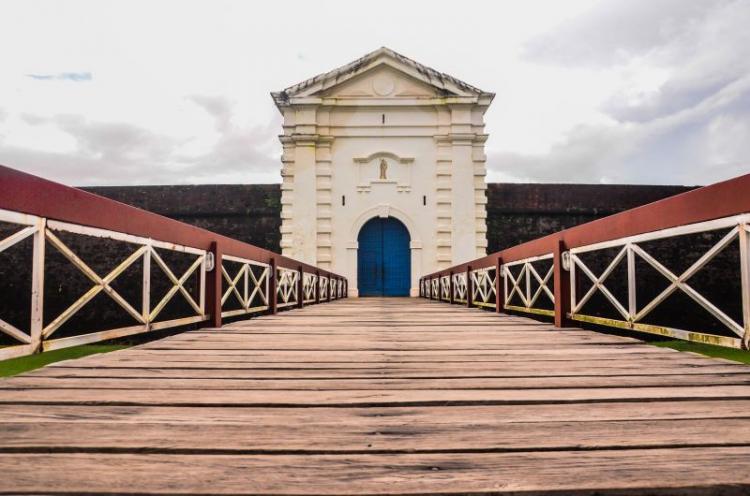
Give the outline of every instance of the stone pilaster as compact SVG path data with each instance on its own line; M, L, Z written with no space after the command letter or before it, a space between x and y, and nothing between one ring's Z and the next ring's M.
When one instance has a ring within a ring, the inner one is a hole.
M487 135L477 135L473 142L473 153L472 151L474 174L474 190L476 222L476 257L484 257L487 253L487 212L486 207L487 203L486 188L486 155L484 149Z
M293 140L281 135L280 139L283 149L281 160L282 164L281 174L282 178L281 191L281 238L280 242L281 252L284 256L295 257L293 236L294 230L294 218L293 214L294 194L294 174L295 146Z
M452 232L453 228L452 215L452 207L453 187L451 179L452 157L450 141L441 137L436 138L437 152L435 186L436 239L436 260L438 268L446 268L450 266L452 261Z
M322 268L330 270L333 261L332 240L332 175L331 150L332 138L323 136L317 140L316 155L316 181L315 185L316 195L316 209L317 213L316 224L317 228L316 245L317 263Z
M451 116L450 134L446 138L451 143L451 155L452 213L453 222L452 237L452 265L459 264L475 258L476 250L475 242L476 238L475 224L476 214L475 185L473 152L472 105L463 103L450 104Z

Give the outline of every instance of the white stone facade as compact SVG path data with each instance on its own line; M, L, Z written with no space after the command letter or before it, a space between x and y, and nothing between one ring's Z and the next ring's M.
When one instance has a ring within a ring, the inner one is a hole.
M357 239L360 228L374 216L395 217L407 227L411 240L411 295L417 295L420 275L485 255L486 251L485 141L484 114L495 96L415 62L386 48L381 48L352 63L273 94L277 106L283 115L282 196L281 253L342 274L348 278L350 296L357 296Z

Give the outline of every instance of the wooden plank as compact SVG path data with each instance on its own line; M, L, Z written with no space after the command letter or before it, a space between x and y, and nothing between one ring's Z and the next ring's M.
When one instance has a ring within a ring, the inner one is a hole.
M560 364L552 371L548 368L521 362L472 364L469 368L465 362L433 364L427 363L366 364L352 363L249 363L243 368L187 366L142 368L136 364L132 366L109 366L93 367L76 366L74 361L67 366L51 366L25 374L24 377L66 377L159 378L256 379L300 379L413 378L484 378L541 377L580 377L599 376L620 377L647 376L651 377L664 376L688 377L692 375L711 374L731 375L748 373L747 367L736 365L708 362L704 365L685 368L666 367L659 364L646 368L640 363L631 364L626 363L611 367L605 362L567 362Z
M0 389L60 389L64 388L115 389L154 389L259 390L381 390L391 389L406 390L463 390L518 389L643 387L672 387L734 385L750 385L750 370L745 373L727 374L682 375L590 376L558 377L554 376L494 378L389 378L385 377L367 378L347 378L313 379L305 378L283 379L253 379L229 378L222 380L200 377L199 373L192 378L176 378L154 377L148 378L126 377L116 378L96 376L76 377L26 376L0 381Z
M584 362L592 366L605 366L619 361L618 366L646 369L663 365L672 365L676 371L681 367L700 366L708 363L705 359L686 356L670 359L656 355L652 357L633 359L618 359L612 356L602 357L594 355L574 356L548 356L544 357L532 355L523 356L459 355L444 355L434 354L393 356L389 354L342 352L334 355L333 352L318 356L308 353L285 352L273 354L269 353L258 356L220 357L206 357L164 358L160 360L156 356L151 359L125 356L111 359L84 357L77 363L78 367L127 367L150 368L231 368L242 369L275 366L290 364L295 368L338 367L344 365L350 368L384 368L414 365L418 367L427 365L440 366L453 363L463 370L474 370L489 367L503 366L510 367L517 364L521 367L535 365L537 369L546 369L551 372L562 371L568 366L581 369L580 363ZM61 363L54 366L63 368L71 365Z
M179 452L208 453L284 453L297 452L341 454L432 452L529 451L614 449L629 448L658 448L750 445L750 417L722 419L721 423L713 419L620 421L518 422L508 423L490 419L481 422L465 417L459 422L446 422L433 414L419 422L342 422L339 414L326 418L315 416L304 423L292 423L281 413L276 418L287 422L262 422L252 417L245 422L211 424L167 421L155 422L139 421L136 429L129 429L132 423L91 422L87 421L31 422L0 422L0 452L10 450L28 452L44 450L146 452L170 453Z
M565 494L669 494L686 493L735 495L746 494L750 487L750 472L746 469L750 451L749 447L670 449L507 453L445 454L355 455L216 455L90 454L0 454L0 471L4 474L3 489L6 493L46 493L52 488L62 488L71 493L131 493L135 492L171 494L392 494L537 494L554 491Z
M0 397L0 404L29 403L144 405L193 405L294 406L385 406L483 404L518 404L619 401L644 402L669 399L750 399L750 386L689 386L685 387L657 387L550 389L433 390L385 389L332 391L294 390L283 389L269 390L212 390L210 394L201 394L202 389L177 389L165 394L165 390L153 389L16 389L5 389Z
M0 422L96 422L126 424L153 423L171 423L208 424L235 423L277 426L286 425L334 423L338 425L359 424L373 429L436 423L448 425L469 423L479 425L524 422L533 423L578 421L584 424L590 421L629 421L646 420L746 418L750 409L750 400L673 401L665 400L638 404L631 402L493 405L409 407L331 408L248 408L225 405L217 407L125 406L91 405L46 405L42 408L32 405L4 405L0 410Z

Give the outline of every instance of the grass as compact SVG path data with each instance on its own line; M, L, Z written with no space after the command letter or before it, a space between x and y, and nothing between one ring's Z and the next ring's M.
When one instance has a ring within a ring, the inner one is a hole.
M736 349L679 340L670 340L666 341L654 341L649 344L661 347L669 348L685 352L692 352L712 357L725 359L747 364L750 364L750 351Z
M126 348L129 346L122 344L98 344L96 345L85 345L45 352L37 354L0 361L0 377L4 377L11 376L43 367L51 363L66 360L79 358L94 354L110 352Z

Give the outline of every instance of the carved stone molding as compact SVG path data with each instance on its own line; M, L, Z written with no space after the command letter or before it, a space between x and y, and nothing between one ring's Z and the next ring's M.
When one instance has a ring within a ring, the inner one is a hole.
M357 172L358 176L357 191L361 193L370 193L373 187L381 187L394 186L397 193L409 193L411 189L411 178L412 174L411 167L414 162L414 157L402 157L392 152L384 151L379 151L366 156L353 158L354 163L358 165Z

